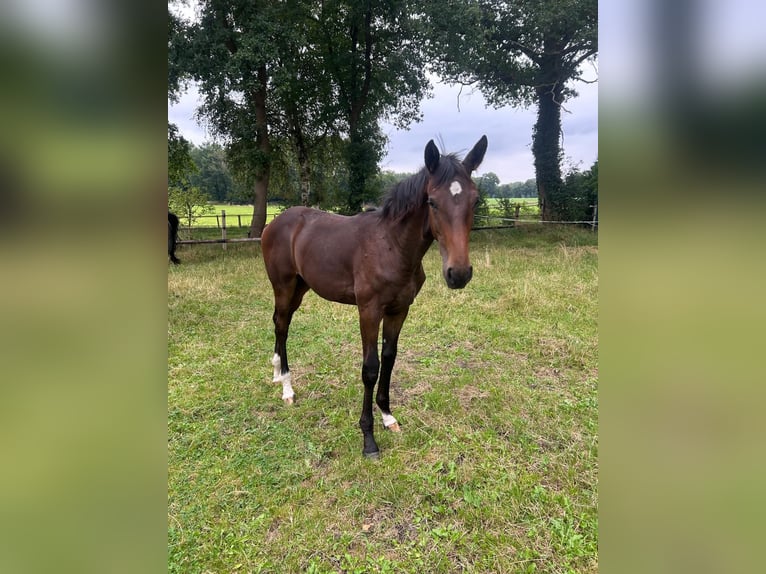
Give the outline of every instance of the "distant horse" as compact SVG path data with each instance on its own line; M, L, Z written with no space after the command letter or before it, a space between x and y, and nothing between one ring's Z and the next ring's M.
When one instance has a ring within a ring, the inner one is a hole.
M264 229L261 240L263 258L274 292L275 353L273 357L274 382L282 382L284 402L292 404L294 395L286 350L289 325L306 292L311 289L327 300L358 306L363 350L362 378L364 393L360 426L364 439L363 455L377 459L380 451L373 436L372 392L380 374L376 399L385 428L398 432L400 428L389 407L389 384L397 352L398 338L409 309L425 280L422 258L434 240L438 242L442 258L442 272L448 288L463 289L473 276L469 259L469 237L479 193L469 175L481 164L487 148L487 137L483 136L462 162L453 154L441 155L432 139L425 147L425 167L418 173L394 186L386 195L380 209L348 217L296 206L285 211ZM378 335L382 323L382 361L378 357Z
M177 240L177 233L179 225L179 218L173 213L168 210L168 254L171 261L175 264L179 264L180 260L175 256L175 252Z

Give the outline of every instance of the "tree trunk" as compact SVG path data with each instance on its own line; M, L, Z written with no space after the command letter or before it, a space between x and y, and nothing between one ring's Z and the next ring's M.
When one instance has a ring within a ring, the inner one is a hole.
M268 78L266 66L260 66L257 71L258 82L259 86L253 95L256 124L256 143L258 154L257 165L255 171L254 195L253 199L254 209L250 230L248 235L252 238L260 237L266 223L268 190L270 174L271 156L271 150L266 109L266 98Z
M552 78L536 89L538 108L538 117L533 132L533 142L532 149L534 158L535 172L542 219L546 221L559 219L555 202L559 191L562 186L561 165L562 150L560 146L562 86L555 77L556 63L551 57L550 61L541 63L541 78Z
M359 133L358 127L354 125L351 130L347 151L347 165L349 177L349 192L346 211L351 214L361 211L362 204L364 200L367 175L366 171L365 150L365 143Z
M349 117L349 144L347 150L347 165L349 176L349 194L346 208L348 213L356 213L360 211L363 203L367 198L367 180L375 173L377 158L369 132L370 128L364 116L371 87L372 73L372 10L367 4L361 31L364 36L364 50L360 68L356 66L353 71L350 84ZM359 43L359 26L354 26L351 31L351 42L352 48L355 54ZM361 73L361 87L357 84Z
M298 159L299 168L300 190L300 195L301 205L308 207L310 203L310 192L311 170L309 150L304 137L302 127L296 122L293 126L293 139Z
M253 238L260 237L266 223L267 209L268 179L268 175L264 178L257 178L254 185L254 210L251 225L248 236Z
M310 188L311 172L309 159L306 154L299 152L300 187L301 205L308 207L310 204Z

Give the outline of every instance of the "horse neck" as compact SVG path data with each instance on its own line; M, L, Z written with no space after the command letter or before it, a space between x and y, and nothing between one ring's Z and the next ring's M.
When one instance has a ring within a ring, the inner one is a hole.
M434 238L428 225L428 207L424 204L406 215L400 221L390 223L390 230L392 242L396 244L403 259L415 265L420 264L425 254L433 242Z

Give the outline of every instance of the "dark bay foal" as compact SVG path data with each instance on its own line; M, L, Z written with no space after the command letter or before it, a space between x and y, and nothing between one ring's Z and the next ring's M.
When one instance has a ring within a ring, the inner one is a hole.
M394 186L387 194L380 209L347 217L302 207L289 208L265 228L261 242L266 271L274 289L275 307L273 318L275 328L274 381L283 383L283 401L292 404L294 395L286 350L286 343L291 319L309 288L325 299L358 307L363 351L362 377L364 394L360 424L364 440L363 455L378 458L380 449L374 440L372 402L374 387L378 383L376 398L384 427L394 431L401 430L389 407L389 385L397 351L398 337L411 305L426 279L421 260L434 240L438 242L442 260L442 273L448 288L462 289L473 277L469 257L469 237L479 193L470 176L481 162L487 149L487 139L484 135L461 162L454 154L441 155L432 139L425 147L425 167L418 173ZM382 353L378 357L378 335L382 322Z

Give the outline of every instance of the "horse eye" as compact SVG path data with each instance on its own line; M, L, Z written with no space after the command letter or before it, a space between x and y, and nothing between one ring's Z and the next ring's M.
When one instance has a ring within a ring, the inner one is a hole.
M436 209L437 209L436 203L435 203L433 199L429 197L427 200L427 203L431 208Z

